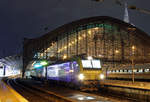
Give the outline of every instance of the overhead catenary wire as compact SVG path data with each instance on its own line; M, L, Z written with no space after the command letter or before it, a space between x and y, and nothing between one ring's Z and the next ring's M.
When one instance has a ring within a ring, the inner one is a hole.
M130 5L129 4L128 9L140 12L140 13L149 14L150 14L150 10L145 9L136 7L135 5ZM124 6L124 4L123 0L114 0L116 4L120 6ZM103 0L91 0L93 1L102 3L103 2L105 1Z

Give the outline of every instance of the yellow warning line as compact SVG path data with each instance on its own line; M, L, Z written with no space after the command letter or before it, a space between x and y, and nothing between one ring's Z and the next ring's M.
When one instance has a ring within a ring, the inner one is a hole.
M5 85L15 97L19 102L30 102L27 100L17 92L9 86L2 80L2 81ZM1 102L1 99L0 101Z

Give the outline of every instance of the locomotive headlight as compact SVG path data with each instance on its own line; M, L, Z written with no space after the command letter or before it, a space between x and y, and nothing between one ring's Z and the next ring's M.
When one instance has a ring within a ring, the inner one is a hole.
M105 78L104 74L100 74L100 79L104 80L103 79Z
M84 75L83 74L79 74L78 76L79 80L83 80L84 79Z

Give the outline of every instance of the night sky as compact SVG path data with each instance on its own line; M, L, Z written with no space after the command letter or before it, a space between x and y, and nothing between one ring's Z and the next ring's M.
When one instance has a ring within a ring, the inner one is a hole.
M2 57L12 55L18 53L22 51L22 46L23 38L25 37L30 38L34 38L45 34L45 33L50 31L64 24L83 18L95 16L109 16L114 17L119 19L123 19L124 12L124 8L117 5L112 1L114 0L105 0L105 2L101 3L94 2L90 0L0 0L0 57ZM137 26L137 27L150 34L150 15L141 13L136 11L129 10L130 22ZM144 8L150 10L150 0L129 0L127 1L129 5L135 5L140 8ZM48 27L48 30L44 30L45 27Z

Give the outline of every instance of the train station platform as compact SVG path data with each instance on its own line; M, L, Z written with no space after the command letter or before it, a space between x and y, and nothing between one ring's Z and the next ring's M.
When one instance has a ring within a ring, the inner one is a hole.
M14 90L2 81L2 78L0 78L0 102L28 102L28 101Z
M128 81L116 80L103 80L102 82L101 80L101 85L107 85L121 87L132 88L137 89L150 90L150 82L136 82L135 80L134 84L132 81Z

